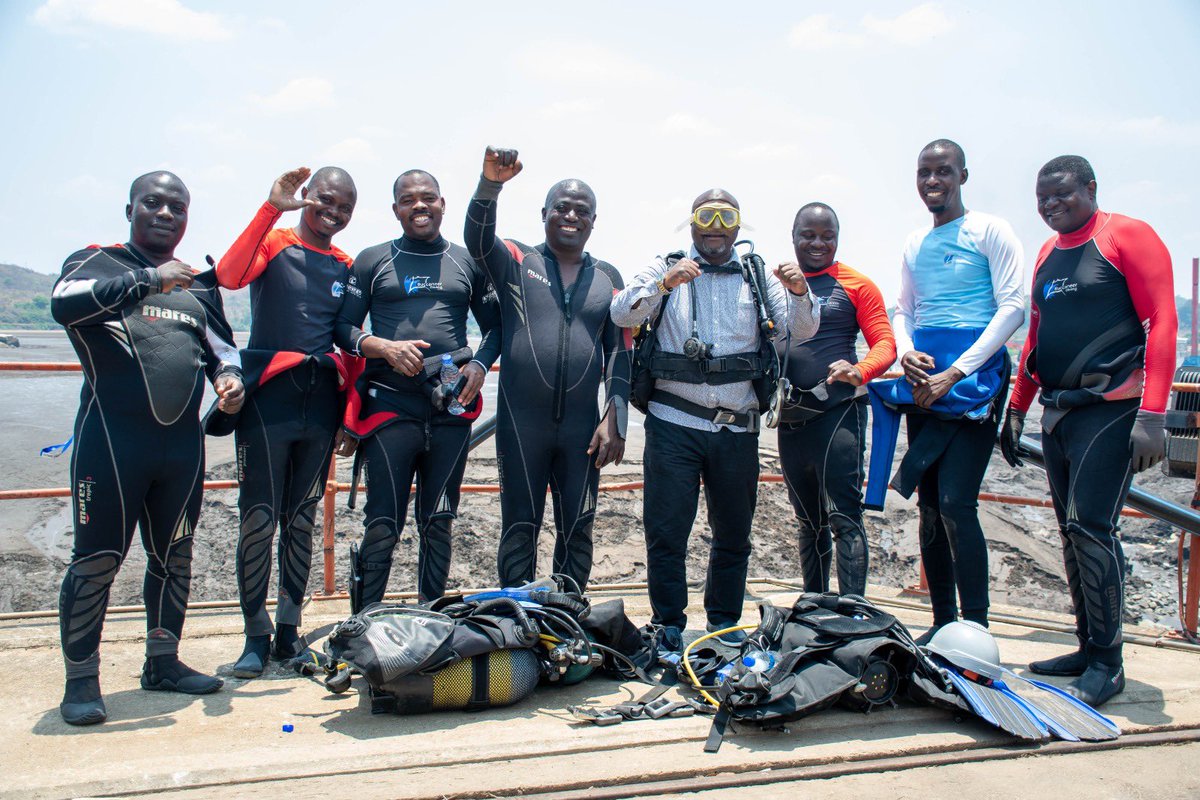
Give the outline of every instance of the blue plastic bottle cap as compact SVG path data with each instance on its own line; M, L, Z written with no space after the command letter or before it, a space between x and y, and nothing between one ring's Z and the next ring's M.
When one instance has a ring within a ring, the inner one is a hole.
M755 664L755 658L750 656L746 656L742 658L742 662L744 666L751 667Z
M294 725L289 723L282 725L282 731L286 733L290 733L294 731Z

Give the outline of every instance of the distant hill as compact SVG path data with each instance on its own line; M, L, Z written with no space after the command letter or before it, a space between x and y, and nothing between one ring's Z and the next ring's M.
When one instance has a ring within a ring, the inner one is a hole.
M56 327L49 310L50 291L57 276L38 273L20 266L0 263L0 328L46 329Z

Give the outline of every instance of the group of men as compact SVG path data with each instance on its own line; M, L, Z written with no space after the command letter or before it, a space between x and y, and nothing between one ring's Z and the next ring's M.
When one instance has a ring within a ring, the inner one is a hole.
M944 138L927 144L918 157L917 189L934 220L905 244L894 330L876 284L836 258L840 229L835 210L818 201L799 208L792 231L796 259L769 270L734 248L742 222L739 202L722 188L703 192L692 204L690 249L662 256L625 286L617 269L584 250L597 216L596 196L582 180L564 180L551 187L542 210L546 241L533 247L496 237L498 195L523 169L516 150L487 148L479 184L466 211L465 248L442 238L445 198L431 173L412 169L395 179L393 209L403 234L350 258L331 242L353 216L357 197L354 181L340 168L287 171L215 269L198 273L173 257L186 227L189 195L180 178L164 171L143 175L130 188L128 244L83 249L66 260L51 306L81 358L85 376L71 467L76 543L59 598L67 682L60 712L69 724L93 724L108 716L99 686L99 642L110 587L139 524L146 551L147 656L142 687L203 695L223 685L178 660L204 466L203 433L236 433L240 523L236 567L246 639L232 674L246 679L304 651L300 612L309 575L315 507L333 452L365 462L368 488L362 541L352 554L351 604L357 609L383 599L415 479L419 596L432 601L446 590L461 481L486 372L500 359L496 436L502 517L496 575L504 587L534 580L547 488L551 492L556 536L551 569L585 588L590 574L599 470L623 458L631 393L646 412L644 518L652 625L660 651L679 652L687 622L687 547L703 485L712 537L704 595L707 629L738 645L759 471L758 443L762 414L776 427L787 490L797 517L804 589L828 592L835 564L840 594L864 594L868 567L863 490L868 394L879 426L907 417L909 448L891 485L918 496L920 543L937 628L960 617L987 625L989 567L976 499L999 428L1003 455L1018 466L1025 413L1040 390L1045 457L1077 622L1078 652L1030 665L1038 673L1074 676L1070 691L1097 705L1121 690L1122 556L1115 523L1132 475L1163 457L1163 414L1174 365L1175 317L1169 255L1149 225L1098 210L1093 169L1076 155L1053 159L1037 176L1038 211L1056 234L1041 250L1034 275L1032 319L1006 415L1010 367L1006 344L1024 320L1022 248L1006 221L966 209L960 191L969 176L962 148ZM218 287L251 289L252 322L248 346L239 352L223 315ZM278 560L278 595L274 623L266 609L272 562ZM201 423L202 369L219 398ZM903 379L875 384L899 354ZM483 333L476 351L468 346L468 312ZM275 227L281 215L300 209L295 228ZM644 349L636 370L631 355L634 328ZM460 379L442 384L451 365ZM860 332L869 352L856 356Z

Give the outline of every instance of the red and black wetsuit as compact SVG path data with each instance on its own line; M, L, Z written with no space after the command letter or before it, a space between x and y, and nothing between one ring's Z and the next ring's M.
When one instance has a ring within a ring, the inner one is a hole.
M468 251L485 268L497 292L502 316L502 352L497 415L497 448L501 486L502 531L497 558L501 586L518 586L535 579L538 534L542 524L547 485L551 491L557 534L552 571L569 575L585 587L592 565L592 536L599 472L586 450L602 416L596 404L601 381L606 389L604 408L625 419L631 368L629 333L612 322L609 311L613 295L624 286L616 268L585 253L575 284L564 287L556 258L545 244L530 249L495 237L497 199L501 184L483 179L468 207L465 237Z
M896 357L895 339L881 294L873 281L838 261L824 270L804 273L815 301L820 305L821 325L814 337L797 343L788 338L777 343L782 358L786 357L787 377L793 388L778 429L778 447L789 496L798 519L800 551L805 591L828 592L835 542L839 593L864 595L869 551L862 521L862 488L867 408L865 389L841 382L826 384L829 365L841 359L855 365L862 374L864 384L884 373ZM861 362L857 357L855 344L861 330L870 350Z
M462 416L434 410L426 376L408 377L394 371L384 358L370 358L355 386L355 396L348 409L347 429L362 440L369 487L357 573L362 583L361 607L382 600L389 578L393 551L404 526L412 483L418 484L415 508L419 534L417 587L422 600L433 600L444 594L451 556L451 521L456 518L471 426L481 409L480 399ZM402 238L365 249L355 260L334 335L340 348L359 356L361 341L371 334L390 340L424 340L431 345L423 354L429 359L467 347L467 311L473 313L484 336L473 359L488 371L500 352L499 310L485 274L464 249L439 237L432 242ZM371 333L361 327L369 313Z
M1031 318L1011 407L1026 412L1040 388L1044 407L1042 440L1047 474L1064 550L1064 560L1076 618L1078 639L1094 659L1115 665L1121 664L1124 558L1116 524L1131 482L1130 435L1138 407L1161 414L1165 409L1174 373L1177 324L1171 259L1168 250L1148 224L1122 215L1098 212L1078 231L1053 237L1040 249L1033 281Z
M192 544L200 507L204 469L203 436L198 416L206 372L212 381L225 372L238 373L238 353L226 324L212 271L198 275L190 290L161 293L157 270L130 245L83 249L67 259L51 296L53 318L64 326L83 367L84 380L74 432L76 443L71 463L74 546L59 598L61 637L69 678L96 676L99 665L98 649L111 584L139 526L147 559L144 593L148 630L156 632L147 643L148 656L175 653L182 629L190 587Z
M247 382L247 398L236 427L240 489L239 504L241 527L236 556L240 598L248 636L262 636L274 632L266 607L274 531L279 526L279 600L276 612L277 623L298 626L311 563L314 516L342 418L341 375L331 354L334 327L352 260L336 246L324 251L304 243L293 229L272 229L282 213L266 202L219 263L216 271L223 287L235 289L250 285L252 318L249 346L242 356L248 371L262 377Z

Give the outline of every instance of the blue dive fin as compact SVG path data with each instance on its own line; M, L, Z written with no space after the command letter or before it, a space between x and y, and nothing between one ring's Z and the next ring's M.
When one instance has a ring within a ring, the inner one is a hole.
M1115 739L1121 734L1120 728L1112 721L1079 699L1056 687L1042 682L1028 679L1006 670L1008 691L1020 698L1047 726L1056 737L1071 741L1103 741Z
M954 666L946 664L945 669L957 692L966 700L975 714L988 723L1017 737L1031 741L1043 741L1050 738L1050 731L1038 716L1018 697L991 682L987 685L976 682L966 677Z

